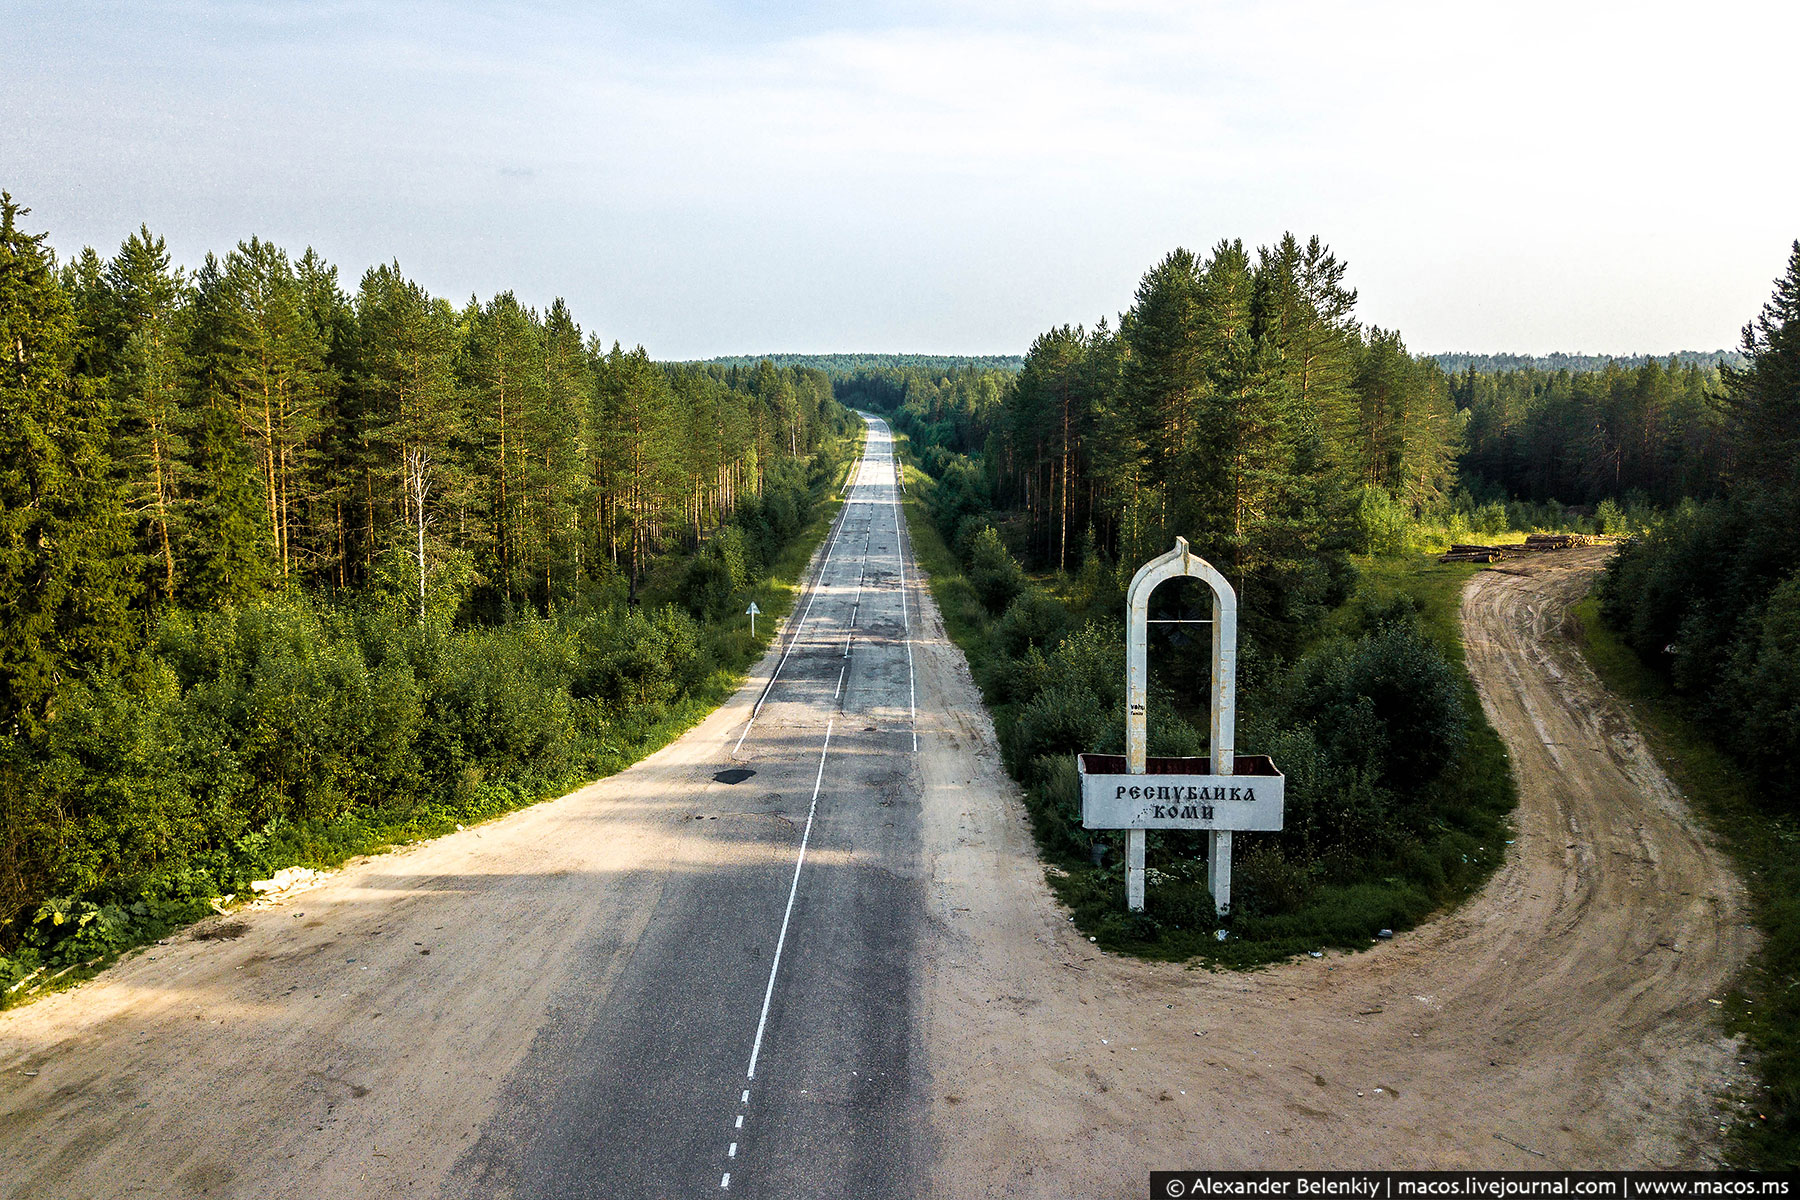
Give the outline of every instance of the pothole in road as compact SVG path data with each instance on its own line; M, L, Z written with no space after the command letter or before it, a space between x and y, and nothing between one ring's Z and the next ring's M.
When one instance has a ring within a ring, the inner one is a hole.
M756 772L752 769L740 768L731 768L715 773L713 779L718 782L730 785L735 785L753 776Z

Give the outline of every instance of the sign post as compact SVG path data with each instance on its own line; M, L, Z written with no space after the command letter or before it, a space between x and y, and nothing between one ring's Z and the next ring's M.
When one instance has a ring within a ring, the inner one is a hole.
M753 599L745 613L750 617L750 631L753 638L755 630L755 617L759 614L760 610Z
M1182 537L1171 551L1145 564L1135 575L1128 590L1126 755L1083 754L1079 757L1084 829L1126 829L1127 905L1134 912L1145 908L1145 843L1148 829L1209 830L1209 885L1219 916L1230 911L1232 834L1238 830L1275 831L1282 828L1285 779L1266 756L1238 756L1235 749L1236 595L1229 582L1207 561L1192 553ZM1213 591L1209 758L1150 758L1147 753L1147 642L1150 596L1163 582L1180 577L1200 578Z

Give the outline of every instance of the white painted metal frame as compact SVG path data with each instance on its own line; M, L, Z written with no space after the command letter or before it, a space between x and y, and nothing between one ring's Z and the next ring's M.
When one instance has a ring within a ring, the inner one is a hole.
M1147 772L1147 636L1149 601L1157 587L1173 578L1192 577L1204 581L1213 592L1211 694L1209 741L1212 775L1232 776L1235 765L1235 689L1237 638L1237 598L1231 584L1209 562L1191 552L1185 539L1177 536L1173 550L1148 562L1135 574L1128 591L1126 756L1128 773L1138 776ZM1216 829L1209 834L1209 885L1220 916L1229 911L1232 831ZM1143 911L1145 904L1145 829L1127 830L1127 900L1130 911Z

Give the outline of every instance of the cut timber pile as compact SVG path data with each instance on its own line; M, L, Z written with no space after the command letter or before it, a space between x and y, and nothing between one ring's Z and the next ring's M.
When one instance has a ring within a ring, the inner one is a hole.
M1598 536L1578 534L1529 534L1525 542L1493 545L1465 544L1452 544L1447 553L1440 557L1440 562L1475 562L1492 563L1520 553L1535 553L1603 543L1609 539Z

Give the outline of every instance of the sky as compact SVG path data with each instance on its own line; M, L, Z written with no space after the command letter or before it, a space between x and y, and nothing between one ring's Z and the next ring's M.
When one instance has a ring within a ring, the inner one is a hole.
M188 266L254 235L334 261L350 291L368 267L393 260L427 288L456 302L509 289L535 307L562 295L584 329L667 360L762 352L1023 353L1049 327L1117 317L1145 271L1171 249L1319 234L1347 263L1362 322L1400 330L1413 351L1642 353L1729 347L1767 298L1800 229L1800 155L1793 153L1791 51L1800 40L1800 6L1790 3L1338 2L726 3L134 3L10 0L0 78L0 181L64 257L89 244L106 254L144 223Z

